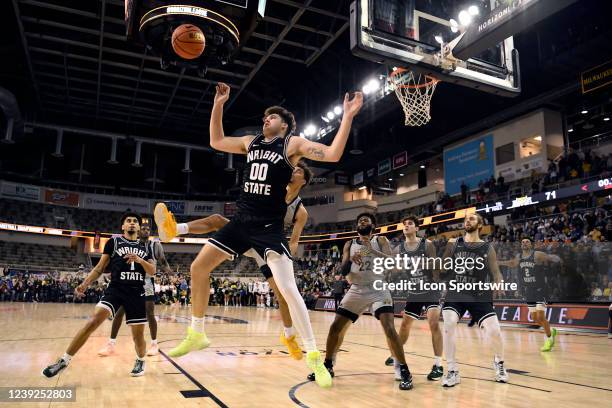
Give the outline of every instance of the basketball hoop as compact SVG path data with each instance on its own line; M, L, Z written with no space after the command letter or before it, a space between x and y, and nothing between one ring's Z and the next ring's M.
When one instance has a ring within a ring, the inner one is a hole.
M438 80L431 76L419 74L416 74L412 71L401 68L397 68L390 74L389 79L402 106L405 114L405 126L421 126L426 124L431 120L430 109L430 105L432 97L435 91Z

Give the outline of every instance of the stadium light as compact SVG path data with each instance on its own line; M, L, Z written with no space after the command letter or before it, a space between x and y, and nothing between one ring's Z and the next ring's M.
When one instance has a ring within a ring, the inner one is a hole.
M434 37L435 41L442 45L444 42L443 37L439 34Z
M459 13L458 17L459 21L462 26L467 27L472 21L472 17L467 10L463 10Z
M335 115L333 111L328 111L326 115L327 119L331 120L335 118Z
M425 165L420 165L421 170L422 169L425 169Z
M610 119L611 118L607 116L603 118L603 121L609 121Z
M342 114L342 110L343 111L341 106L339 105L337 105L333 110L334 114L338 116Z
M583 108L581 112L581 114L586 115L588 112L589 111L585 108Z
M315 125L313 124L308 124L304 130L304 134L307 138L308 137L315 135L317 133L317 129Z
M329 123L330 120L325 116L321 116L321 118L325 123Z
M367 188L365 185L360 187L359 186L359 190L363 190Z
M449 21L450 23L450 27L452 32L455 33L459 31L459 26L458 22L454 19L451 18Z
M475 5L473 5L468 8L468 12L471 16L475 16L479 15L479 10L477 6Z
M372 78L363 86L362 90L365 95L367 95L378 90L380 88L380 84L378 80Z
M573 127L570 127L568 130L568 132L573 132L574 131Z

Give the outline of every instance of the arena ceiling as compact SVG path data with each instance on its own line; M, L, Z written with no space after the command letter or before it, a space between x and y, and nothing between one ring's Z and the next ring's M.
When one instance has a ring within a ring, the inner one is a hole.
M142 148L144 168L134 168L134 136L208 146L208 123L215 82L222 81L232 84L232 98L228 104L225 120L228 133L246 126L259 126L263 108L280 103L295 112L299 125L318 118L347 91L359 89L367 78L381 71L381 67L350 55L347 19L350 0L269 0L265 17L256 24L232 63L209 71L204 78L191 71L173 67L162 70L158 60L142 46L127 42L124 35L123 0L11 0L2 3L0 85L16 94L25 121L91 129L125 135L118 147L118 165L108 164L110 141L91 137L65 137L63 158L51 157L56 141L51 131L37 130L16 136L16 144L2 146L0 169L5 177L23 176L147 190L159 179L156 189L201 195L224 194L236 183L235 173L223 171L227 164L226 157L204 151L192 152L191 166L194 173L183 173L184 151L151 146ZM439 85L432 104L433 122L420 129L403 127L402 112L393 94L365 108L356 124L361 149L372 162L407 148L415 163L439 153L442 145L542 106L566 111L570 121L585 120L577 113L585 103L602 111L611 111L609 91L602 91L584 98L579 94L579 72L612 59L612 28L607 19L612 13L612 5L606 0L583 0L514 38L521 55L523 93L518 98L506 99L447 84ZM345 154L340 167L349 171L359 170L365 157ZM612 130L609 125L605 124L574 133L575 138ZM89 174L77 174L82 150L86 152L84 166Z

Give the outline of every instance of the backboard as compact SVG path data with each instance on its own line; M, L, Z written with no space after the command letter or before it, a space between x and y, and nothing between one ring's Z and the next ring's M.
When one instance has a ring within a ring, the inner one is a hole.
M408 69L446 81L505 96L517 96L520 92L520 73L518 52L514 47L513 36L505 38L480 52L465 59L458 58L451 52L471 26L486 23L494 10L498 11L515 0L356 0L351 6L351 50L356 55L380 63Z

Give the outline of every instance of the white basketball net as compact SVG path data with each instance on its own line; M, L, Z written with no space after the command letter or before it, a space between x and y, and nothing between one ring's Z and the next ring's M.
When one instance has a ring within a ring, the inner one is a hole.
M405 126L421 126L426 124L431 120L430 109L430 105L438 80L430 76L418 74L408 70L398 68L390 74L389 79L402 106L405 114Z

